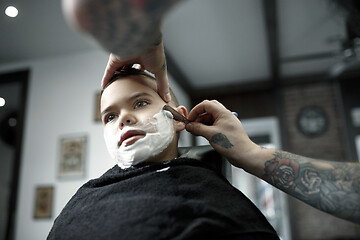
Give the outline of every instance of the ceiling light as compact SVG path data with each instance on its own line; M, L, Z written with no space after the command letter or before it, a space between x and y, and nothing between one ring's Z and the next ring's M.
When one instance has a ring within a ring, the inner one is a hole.
M0 107L3 107L5 104L5 99L1 97L0 98Z
M5 11L5 14L10 17L16 17L18 14L18 9L13 6L8 6Z

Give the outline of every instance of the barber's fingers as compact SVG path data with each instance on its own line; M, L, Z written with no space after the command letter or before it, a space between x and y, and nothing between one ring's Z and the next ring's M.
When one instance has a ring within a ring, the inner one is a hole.
M108 62L102 79L101 86L103 88L105 87L112 77L116 71L123 69L127 69L132 67L136 61L136 59L122 59L117 56L114 54L110 54Z
M166 103L171 101L171 97L169 88L169 84L168 79L166 65L164 61L164 64L161 69L161 70L154 74L157 82L157 89L158 93Z
M165 102L171 101L171 97L169 87L168 77L167 72L167 68L165 52L163 41L160 42L160 43L149 48L148 51L141 56L141 63L144 65L145 69L149 71L154 74L157 82L157 89L159 94Z
M203 121L200 119L204 119L204 116L206 116L207 120L211 119L215 121L225 113L230 111L225 108L221 103L215 100L204 100L204 101L196 105L190 112L188 117L189 121Z
M213 126L209 126L204 124L200 122L191 122L185 125L186 130L194 135L198 136L202 136L209 140L209 142L211 137L215 132L215 130Z
M114 55L115 54L110 54L108 62L103 76L101 84L101 88L104 88L107 84L115 72L117 70L123 66L124 64L124 63L120 61L121 60Z
M198 115L196 119L193 121L202 123L204 124L207 125L213 125L214 121L215 121L214 116L208 113L204 113L199 115Z
M186 130L195 135L199 135L204 137L210 140L211 136L218 132L223 124L218 121L225 117L227 115L232 113L225 108L222 104L215 100L210 101L206 100L195 106L190 112L188 118L190 123L186 125Z

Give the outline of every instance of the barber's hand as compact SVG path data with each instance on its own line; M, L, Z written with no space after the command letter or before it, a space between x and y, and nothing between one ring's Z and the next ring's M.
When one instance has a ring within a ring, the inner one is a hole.
M170 102L169 86L167 76L164 48L161 38L161 22L163 17L178 0L157 0L139 1L117 0L104 1L100 0L62 0L63 11L66 19L70 25L95 41L104 49L110 53L114 53L115 55L111 54L102 82L102 88L107 83L115 71L132 64L139 64L148 71L154 74L157 80L159 94L166 102Z
M165 100L163 101L170 102L171 98L169 90L169 86L167 72L166 60L164 50L163 42L161 40L161 43L157 45L151 46L146 52L141 55L137 57L131 58L121 58L111 53L109 59L102 81L102 89L107 84L113 75L115 71L125 68L130 67L134 64L140 64L141 68L146 70L154 74L157 82L157 88L159 95Z
M249 159L251 159L253 155L260 148L250 140L241 123L237 117L216 100L210 101L206 100L195 106L190 112L188 118L190 123L186 125L186 130L195 135L199 135L204 137L209 141L213 148L226 158L234 165L238 167L243 167ZM209 125L210 122L213 125Z

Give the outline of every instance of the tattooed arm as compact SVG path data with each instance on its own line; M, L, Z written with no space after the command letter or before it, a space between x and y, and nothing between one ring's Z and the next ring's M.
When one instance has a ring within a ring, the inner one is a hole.
M312 159L281 151L277 151L270 149L262 149L264 156L268 155L268 160L264 161L263 170L263 175L259 176L274 186L312 206L318 209L336 216L345 219L355 222L360 223L360 164L352 162L337 162Z
M116 70L136 64L140 64L144 68L154 74L158 83L158 92L163 99L168 102L170 98L164 50L160 28L162 17L178 0L87 0L62 0L64 14L69 23L79 30L83 32L94 39L106 50L111 53L108 64L106 68L102 82L102 88L106 85Z
M331 214L360 224L360 163L340 162L325 161L312 159L281 151L270 149L261 148L250 140L241 123L236 117L219 102L206 100L196 106L190 111L188 119L193 122L186 125L186 129L190 132L196 135L200 135L208 139L210 143L216 150L230 161L235 166L242 168L251 174L263 179L274 186L308 204L320 210ZM212 122L211 127L202 123Z

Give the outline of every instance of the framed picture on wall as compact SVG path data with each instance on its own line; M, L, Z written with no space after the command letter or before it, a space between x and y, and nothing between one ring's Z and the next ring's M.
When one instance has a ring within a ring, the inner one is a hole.
M357 135L355 138L355 145L357 153L358 160L360 163L360 135Z
M87 142L87 137L84 135L74 135L72 136L66 136L60 138L58 164L58 175L60 178L85 177L86 154Z
M94 120L97 122L101 122L100 104L100 102L101 92L97 92L99 93L96 93L95 100L95 113Z
M54 188L51 186L39 186L41 187L36 187L35 192L34 216L35 219L40 219L51 218L52 214L53 196Z

